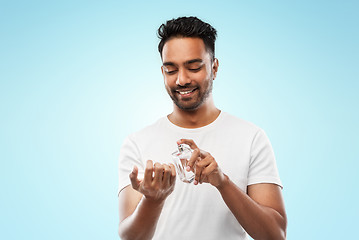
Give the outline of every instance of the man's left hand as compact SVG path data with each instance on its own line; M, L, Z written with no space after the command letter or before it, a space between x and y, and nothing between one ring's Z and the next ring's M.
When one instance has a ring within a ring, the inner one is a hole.
M222 186L226 179L225 175L223 173L219 167L213 156L209 153L205 151L198 148L198 147L192 139L182 139L178 141L177 140L177 144L185 144L189 145L192 150L194 150L189 161L187 165L187 171L192 171L195 173L195 177L194 184L196 185L200 183L206 182L218 188Z

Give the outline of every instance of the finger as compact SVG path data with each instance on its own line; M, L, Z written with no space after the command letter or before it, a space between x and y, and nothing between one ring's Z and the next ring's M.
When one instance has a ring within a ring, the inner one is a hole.
M204 178L207 176L205 175L207 167L213 162L215 162L215 159L210 155L208 155L208 156L201 160L196 163L196 169L201 169L201 173L199 175L198 182L201 183L203 182L203 178Z
M146 164L146 167L144 175L144 182L147 183L151 183L153 180L153 164L152 160L148 160Z
M210 155L211 154L205 151L200 149L200 156L202 159Z
M203 176L202 174L200 182L201 185L203 182L208 182L208 177L207 176Z
M207 167L211 162L215 161L215 159L210 155L208 155L208 156L202 159L200 160L202 161L197 161L196 163L196 167L203 168Z
M217 170L218 170L218 164L214 161L215 162L211 162L202 172L202 178L205 179L203 178L208 178L209 174L210 175ZM205 180L201 180L203 181Z
M186 169L188 171L192 170L194 173L194 169L193 167L196 161L199 159L200 155L200 151L198 148L193 151L191 156L189 160L188 161Z
M198 163L200 163L202 161L199 157L198 160L196 162L194 167L195 171L194 170L195 176L194 181L194 185L197 185L200 181L203 169L203 168L198 165Z
M137 166L134 166L133 170L129 175L129 176L131 183L133 189L138 190L140 183L140 182L137 178L138 174L138 170Z
M164 187L166 187L170 186L171 170L170 166L166 164L163 164L163 166L164 170L162 183Z
M190 146L190 148L194 150L198 148L194 141L191 139L181 139L177 141L178 146L180 144L186 144Z
M171 175L170 182L171 185L175 183L176 177L176 173L175 166L172 164L170 164L171 171Z
M161 185L162 184L163 174L163 169L164 171L163 165L157 162L154 165L154 173L153 184L157 184Z

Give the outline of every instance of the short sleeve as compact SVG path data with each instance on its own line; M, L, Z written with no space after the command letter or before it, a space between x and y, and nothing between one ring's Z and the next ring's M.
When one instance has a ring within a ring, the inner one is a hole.
M264 131L260 128L255 135L252 143L251 150L249 169L248 176L248 185L260 183L271 183L276 184L282 187L282 184L280 180L278 172L275 158L273 150L270 142Z
M133 168L136 164L139 170L139 176L142 172L142 175L144 170L144 165L142 161L141 160L141 155L138 147L134 141L129 137L127 137L124 142L121 148L119 158L119 179L118 194L122 189L130 184L129 174L132 172Z

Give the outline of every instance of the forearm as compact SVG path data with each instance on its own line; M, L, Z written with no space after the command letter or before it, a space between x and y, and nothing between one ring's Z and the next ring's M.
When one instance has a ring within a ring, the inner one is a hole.
M224 201L233 214L241 225L252 238L260 240L261 239L285 239L286 223L286 218L280 214L280 213L273 209L259 204L252 199L245 193L241 190L226 176L226 181L218 189Z
M163 207L164 201L160 202L147 199L144 196L139 203L135 211L129 216L120 223L119 230L119 234L122 240L134 240L139 239L143 240L152 239L155 232L157 223Z

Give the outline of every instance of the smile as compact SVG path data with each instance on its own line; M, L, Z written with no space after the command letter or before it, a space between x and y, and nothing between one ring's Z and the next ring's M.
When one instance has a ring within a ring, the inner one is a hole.
M193 89L184 91L182 90L183 91L178 91L177 89L176 93L177 92L181 95L188 95L196 90L196 88Z

